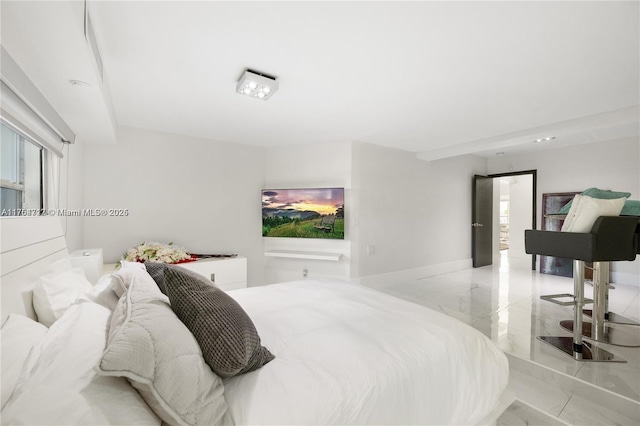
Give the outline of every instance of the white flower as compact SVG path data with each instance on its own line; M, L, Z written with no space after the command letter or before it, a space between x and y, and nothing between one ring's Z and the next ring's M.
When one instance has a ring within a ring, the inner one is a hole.
M171 243L167 244L155 242L145 242L135 247L131 248L124 253L123 260L135 262L142 262L175 263L184 260L190 259L192 257L182 247L175 246Z

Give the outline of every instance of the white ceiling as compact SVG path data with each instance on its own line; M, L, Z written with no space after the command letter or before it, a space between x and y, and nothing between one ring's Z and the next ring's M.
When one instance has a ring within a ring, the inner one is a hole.
M554 134L554 147L638 135L638 118L640 61L639 2L283 2L89 1L89 8L103 59L107 85L101 92L107 116L116 126L131 126L230 142L267 146L311 143L361 141L413 151L426 160L473 152L482 155L542 148L532 140ZM6 8L2 1L3 44L29 72L37 73L37 62L47 61L47 52L27 53L38 42L47 44L47 34L24 34L16 23L5 31L5 21L17 14L33 23L43 3L36 3L25 18L24 7ZM246 67L279 77L280 90L265 102L235 94L235 84ZM53 77L38 75L37 82L55 107L66 104L70 98L53 89ZM62 58L79 54L56 44L49 68ZM64 20L72 13L76 24L83 21L77 5L66 6ZM87 122L80 119L92 110L79 108L70 121ZM53 5L42 16L51 21ZM66 73L64 79L83 78Z

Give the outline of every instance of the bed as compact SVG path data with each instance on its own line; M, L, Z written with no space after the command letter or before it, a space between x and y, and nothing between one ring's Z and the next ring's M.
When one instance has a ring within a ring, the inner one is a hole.
M472 328L445 315L364 287L337 281L306 280L235 291L231 295L248 311L265 343L276 356L259 374L239 376L225 383L227 401L236 422L244 424L481 424L488 413L493 410L507 383L508 367L505 357L489 340ZM252 398L246 398L246 389L252 389ZM274 401L289 401L284 407Z
M28 318L35 317L31 309L17 304L11 308L3 302L2 355L2 424L440 424L493 424L514 398L505 390L509 375L506 357L490 340L469 326L442 314L359 285L332 280L306 280L231 291L227 294L247 314L259 335L260 345L274 356L255 370L229 377L216 375L203 360L205 350L193 345L194 337L172 311L173 301L163 294L146 270L131 271L104 279L69 305L48 328ZM13 300L29 301L25 270L3 282L3 296L19 293ZM119 341L140 305L155 311L145 311L138 317L147 322L125 342ZM123 359L138 366L122 368ZM5 360L12 368L5 378ZM166 351L172 351L170 358L159 356ZM47 270L40 264L37 274Z

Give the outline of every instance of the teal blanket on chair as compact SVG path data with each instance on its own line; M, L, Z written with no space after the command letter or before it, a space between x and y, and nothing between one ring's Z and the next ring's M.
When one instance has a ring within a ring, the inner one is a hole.
M631 193L625 192L619 192L597 189L599 188L590 188L581 193L592 198L607 199L627 198L630 197ZM640 216L640 200L626 200L623 208L620 214L622 216ZM567 214L572 205L572 201L570 201L558 211L558 214Z
M622 216L640 216L640 200L627 200L620 214Z

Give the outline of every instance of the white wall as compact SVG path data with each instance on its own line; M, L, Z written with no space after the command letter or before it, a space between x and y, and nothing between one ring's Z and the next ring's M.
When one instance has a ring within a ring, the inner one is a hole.
M269 257L265 258L265 283L272 283L303 279L303 270L307 270L309 279L321 276L329 276L344 279L350 279L351 248L350 223L355 208L351 199L351 176L352 162L350 142L339 143L276 147L268 149L266 155L266 168L265 189L345 187L345 240L287 238L263 238L264 250L291 250L339 253L343 255L340 261L309 260Z
M507 172L511 170L537 170L537 217L539 230L541 221L541 201L543 193L579 191L592 187L630 192L630 199L640 200L640 140L636 138L624 139L583 145L522 155L504 156L488 159L488 172L492 174ZM612 262L613 282L640 284L640 259L633 262Z
M85 145L85 207L90 208L120 208L129 210L128 217L88 217L84 219L85 226L84 247L100 247L104 249L105 262L116 262L125 250L144 241L172 242L196 253L235 253L248 257L248 285L262 284L264 259L262 250L260 192L264 182L264 149L260 148L130 128L121 128L118 145Z
M358 215L352 221L354 229L352 233L352 277L366 277L406 270L426 271L425 267L456 264L458 269L470 266L471 250L471 216L472 178L474 174L486 174L486 159L474 156L464 156L430 162L419 160L414 153L357 142L353 146L353 204L357 205ZM367 247L375 247L375 254L371 254Z
M217 142L130 128L122 128L117 146L89 145L85 146L85 208L122 208L130 211L128 217L85 218L84 248L103 247L105 262L116 262L126 249L143 241L172 241L194 252L234 252L248 257L250 285L301 279L303 269L308 270L309 278L328 276L346 279L384 274L435 267L440 271L468 267L471 250L471 180L474 173L486 173L485 159L472 156L429 162L418 160L413 153L362 143L316 144L265 149ZM334 240L261 238L260 189L292 187L345 187L345 241ZM264 257L264 251L273 249L338 252L344 254L339 262ZM367 245L375 245L376 254L367 255Z
M85 218L84 247L104 247L106 261L116 261L127 248L146 240L173 241L193 251L235 252L248 257L250 285L302 279L302 269L307 269L310 277L368 278L406 271L416 274L469 267L471 254L471 183L473 174L502 173L512 170L538 169L538 206L543 192L559 192L585 189L591 186L630 191L637 200L640 196L638 140L629 140L581 146L579 150L571 149L492 159L464 156L430 162L418 160L414 153L358 142L281 147L265 149L126 128L121 131L119 146L85 146L85 207L128 208L131 213L127 218ZM260 189L291 187L345 187L345 241L261 238ZM338 252L344 255L340 262L272 258L264 258L264 250L281 249ZM615 273L638 274L637 260L633 265L614 266Z

